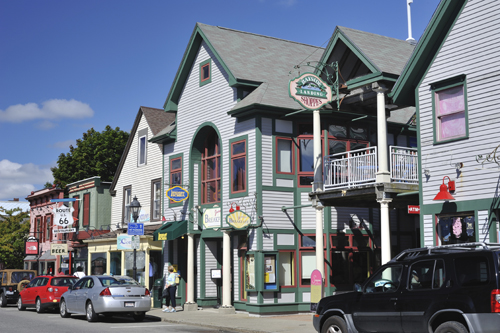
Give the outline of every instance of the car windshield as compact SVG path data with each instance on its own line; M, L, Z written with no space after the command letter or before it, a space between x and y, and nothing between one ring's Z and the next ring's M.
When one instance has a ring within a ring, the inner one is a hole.
M118 285L138 285L140 284L133 279L127 276L111 276L109 277L100 277L99 279L101 283L103 286Z
M11 282L14 283L18 283L22 281L23 280L29 280L31 281L35 276L36 275L32 272L12 272L11 278Z
M78 278L68 277L56 277L51 280L51 285L54 286L68 286L73 285L77 280L78 282Z

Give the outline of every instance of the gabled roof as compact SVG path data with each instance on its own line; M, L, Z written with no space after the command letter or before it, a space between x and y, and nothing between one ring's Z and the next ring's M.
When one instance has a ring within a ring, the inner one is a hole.
M114 196L116 192L115 189L116 184L120 176L122 169L127 157L138 127L143 114L154 136L159 133L162 129L166 127L170 124L175 121L175 113L170 112L166 112L161 109L152 108L141 106L137 114L125 148L120 160L119 164L114 176L109 190L111 195Z
M392 99L394 104L403 105L416 105L415 96L415 90L424 76L447 37L467 1L468 0L442 0L438 6L417 45L415 50L389 95Z
M234 106L233 110L241 109L250 105L260 105L294 109L298 109L298 104L289 97L287 83L293 77L289 74L293 67L306 61L318 61L323 51L322 48L281 39L215 26L197 23L190 40L164 106L166 110L176 110L179 97L192 65L200 46L204 40L228 75L229 86L236 86L258 88Z
M414 46L406 41L362 31L340 26L337 26L321 59L321 63L330 63L333 61L338 61L342 77L347 81L355 79L358 81L376 81L390 78L394 81L397 76L401 73L407 61L414 50Z

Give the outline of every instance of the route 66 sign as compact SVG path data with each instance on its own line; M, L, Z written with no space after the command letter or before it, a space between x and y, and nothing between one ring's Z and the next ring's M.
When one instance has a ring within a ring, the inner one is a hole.
M72 206L68 207L64 205L62 205L59 207L52 208L52 209L54 213L54 223L55 225L64 226L71 226L73 223L73 215L72 215L74 210Z

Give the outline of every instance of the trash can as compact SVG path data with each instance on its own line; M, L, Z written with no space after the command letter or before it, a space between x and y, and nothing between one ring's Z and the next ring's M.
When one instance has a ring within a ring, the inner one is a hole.
M163 281L163 280L164 279L159 279L155 280L153 288L153 295L152 293L153 299L153 307L156 308L161 308L162 304Z

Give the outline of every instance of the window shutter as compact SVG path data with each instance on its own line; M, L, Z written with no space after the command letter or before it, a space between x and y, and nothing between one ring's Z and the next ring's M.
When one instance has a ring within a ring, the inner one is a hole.
M90 201L90 193L86 193L85 195L84 193L83 211L83 226L88 226L89 224L89 219Z

